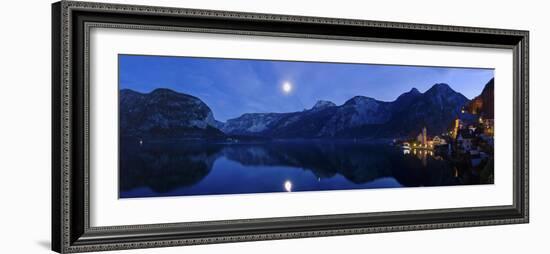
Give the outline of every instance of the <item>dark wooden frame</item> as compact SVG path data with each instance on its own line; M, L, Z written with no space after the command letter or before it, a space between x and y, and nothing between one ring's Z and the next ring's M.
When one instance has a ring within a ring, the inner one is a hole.
M459 227L520 223L528 223L528 70L528 31L355 20L187 9L80 2L63 1L52 4L52 250L64 253L229 242L324 236ZM391 42L434 45L454 45L476 47L512 49L514 57L514 100L513 205L507 206L473 207L444 209L293 217L203 222L100 227L89 227L88 110L88 32L91 27L108 27L130 29L189 31L292 37Z

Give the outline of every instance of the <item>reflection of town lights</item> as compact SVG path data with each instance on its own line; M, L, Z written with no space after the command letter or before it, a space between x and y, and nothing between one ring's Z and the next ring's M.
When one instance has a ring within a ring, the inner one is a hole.
M284 187L287 192L291 192L292 190L292 184L288 179L286 182L285 180Z

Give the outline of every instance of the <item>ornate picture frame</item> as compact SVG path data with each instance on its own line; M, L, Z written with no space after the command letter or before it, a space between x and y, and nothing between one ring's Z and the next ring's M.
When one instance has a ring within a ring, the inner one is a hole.
M311 237L462 227L525 223L529 222L529 92L529 31L359 20L249 13L84 2L62 1L52 4L52 249L57 252L65 253L144 248ZM102 226L97 227L90 224L91 209L90 174L90 69L89 62L90 46L89 33L91 28L106 28L182 32L195 32L282 37L411 44L434 46L455 46L479 48L494 48L511 50L513 55L513 121L513 190L512 205L449 208L283 217L126 225Z

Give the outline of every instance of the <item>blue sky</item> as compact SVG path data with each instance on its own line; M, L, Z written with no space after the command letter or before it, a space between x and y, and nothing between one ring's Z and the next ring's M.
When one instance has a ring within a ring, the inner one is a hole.
M329 100L339 105L358 94L384 101L393 101L401 94L415 88L423 93L436 83L446 83L456 91L461 93L470 99L480 94L484 86L495 75L492 69L455 68L388 65L353 64L229 59L151 56L119 55L119 89L130 89L144 93L148 93L157 88L167 88L198 97L211 108L216 119L222 121L240 116L244 113L269 112L292 112L310 108L319 100ZM285 92L282 85L286 83L290 84L291 88L290 92Z

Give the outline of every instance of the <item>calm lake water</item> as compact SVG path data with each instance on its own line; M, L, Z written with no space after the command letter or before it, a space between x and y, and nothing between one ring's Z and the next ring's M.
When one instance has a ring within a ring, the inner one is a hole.
M465 181L461 176L462 172L443 158L432 153L421 151L406 153L400 148L384 144L373 144L350 141L333 141L329 142L313 141L275 141L260 143L233 143L229 144L188 142L145 142L121 141L119 178L120 198L174 196L253 193L337 190L459 185L476 183Z

